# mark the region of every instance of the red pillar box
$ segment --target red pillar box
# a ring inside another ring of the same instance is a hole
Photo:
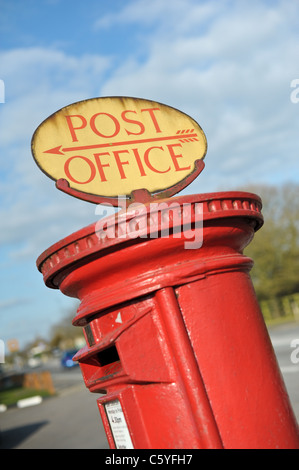
[[[80,305],[73,323],[84,330],[87,345],[76,354],[87,389],[98,395],[98,405],[111,448],[159,449],[213,448],[299,448],[298,428],[249,275],[253,262],[242,253],[262,224],[261,201],[256,195],[243,192],[225,192],[173,198],[158,204],[139,205],[86,227],[55,244],[40,256],[37,262],[47,287],[59,289],[66,295],[80,299]]]

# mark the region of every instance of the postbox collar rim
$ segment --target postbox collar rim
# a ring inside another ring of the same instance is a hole
[[[263,218],[261,213],[262,205],[261,197],[253,193],[242,191],[225,191],[223,192],[203,193],[190,195],[180,196],[165,199],[161,199],[157,204],[168,203],[171,205],[175,203],[180,205],[204,202],[208,204],[213,204],[213,201],[225,200],[238,201],[250,201],[255,203],[255,209],[247,211],[250,218],[255,218],[257,222],[255,231],[259,229],[263,224]],[[38,257],[36,263],[38,268],[42,273],[42,266],[46,260],[61,250],[65,249],[72,244],[77,243],[95,234],[97,221],[76,231],[55,243],[47,249]],[[238,210],[234,209],[230,211],[222,208],[213,212],[213,210],[206,215],[216,218],[222,218],[242,215]],[[117,223],[126,223],[135,216],[135,212],[123,209],[117,213]],[[144,205],[147,214],[150,209],[152,204],[150,201]],[[116,219],[112,215],[105,218],[108,224]],[[101,245],[99,249],[105,247]],[[135,211],[137,206],[135,202]]]

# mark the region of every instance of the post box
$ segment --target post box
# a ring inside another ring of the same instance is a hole
[[[97,221],[60,241],[44,252],[36,261],[47,285],[81,301],[72,324],[83,329],[87,344],[74,356],[80,365],[86,387],[95,394],[110,447],[120,449],[176,449],[299,448],[298,427],[250,278],[252,261],[242,253],[263,223],[260,197],[247,192],[226,192],[173,197],[195,179],[203,169],[207,146],[205,134],[196,121],[180,111],[157,102],[127,97],[106,97],[87,100],[64,107],[48,118],[37,128],[32,139],[32,156],[45,174],[56,181],[57,189],[94,204],[111,204],[122,208],[118,213]]]
[[[73,325],[83,328],[86,344],[76,355],[86,387],[95,395],[110,447],[120,449],[184,449],[299,448],[298,427],[251,281],[250,272],[253,261],[242,253],[263,223],[260,197],[246,192],[219,192],[166,199],[155,206],[149,202],[118,213],[84,228],[53,245],[38,258],[37,264],[46,285],[80,301]]]

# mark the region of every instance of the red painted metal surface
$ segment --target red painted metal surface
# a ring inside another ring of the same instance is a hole
[[[87,345],[77,354],[85,384],[90,391],[100,395],[98,405],[111,448],[131,445],[135,448],[214,448],[299,448],[298,428],[249,275],[253,260],[243,255],[243,250],[263,223],[260,198],[252,194],[240,192],[225,192],[173,198],[167,202],[177,204],[172,212],[166,208],[158,217],[148,206],[138,220],[140,230],[136,232],[136,211],[121,212],[115,225],[115,218],[106,219],[106,231],[115,227],[115,238],[106,238],[104,230],[93,224],[55,244],[40,256],[37,263],[49,288],[58,288],[66,295],[79,298],[80,304],[73,325],[83,327]],[[186,243],[195,232],[194,227],[203,215],[203,244],[197,249],[186,249]],[[179,216],[188,208],[193,222],[177,235],[182,220]],[[111,422],[107,406],[115,404],[123,413],[117,412]],[[171,229],[165,237],[165,222]]]

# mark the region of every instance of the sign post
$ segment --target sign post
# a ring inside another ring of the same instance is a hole
[[[205,135],[199,125],[190,117],[175,109],[159,103],[141,99],[114,97],[116,98],[97,98],[77,103],[63,108],[44,121],[35,132],[32,141],[32,150],[36,163],[48,176],[56,181],[58,189],[90,202],[126,205],[133,201],[139,200],[138,193],[142,200],[170,197],[180,191],[198,176],[203,168],[202,160],[206,154],[207,146]]]
[[[32,154],[42,170],[55,181],[57,188],[75,197],[97,204],[109,204],[123,208],[116,216],[107,217],[70,235],[46,250],[36,261],[46,285],[81,300],[73,324],[84,329],[86,344],[73,358],[79,362],[86,387],[93,393],[102,394],[97,401],[110,447],[120,449],[299,448],[298,428],[249,275],[253,262],[242,253],[263,224],[260,197],[246,192],[223,192],[172,197],[184,188],[201,173],[207,148],[206,138],[200,126],[186,114],[162,104],[142,99],[113,97],[88,100],[64,107],[41,124],[32,138]]]

